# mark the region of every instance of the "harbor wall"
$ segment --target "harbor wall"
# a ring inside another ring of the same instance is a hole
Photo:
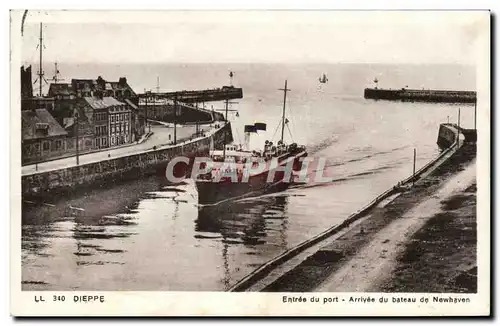
[[[406,89],[405,88],[397,90],[372,88],[366,88],[364,91],[364,99],[371,99],[393,100],[410,101],[431,102],[440,103],[476,103],[476,91],[459,91],[437,90],[428,90]]]
[[[55,195],[70,194],[80,189],[95,187],[107,184],[112,184],[120,181],[137,179],[143,176],[159,174],[164,176],[167,164],[174,158],[180,156],[186,156],[192,159],[197,156],[207,156],[212,141],[215,148],[221,149],[224,143],[229,143],[233,141],[230,122],[209,136],[180,144],[174,147],[149,151],[77,166],[22,176],[21,180],[23,197],[43,197]]]
[[[200,90],[186,91],[188,90],[180,91],[163,93],[143,94],[139,94],[140,97],[148,97],[153,96],[158,99],[176,99],[180,102],[193,104],[194,103],[198,103],[216,101],[222,101],[234,99],[239,99],[243,98],[243,92],[242,88],[238,88],[233,86],[223,86],[222,88],[208,89],[204,90]]]
[[[219,112],[212,112],[208,110],[193,107],[189,105],[178,103],[177,108],[177,113],[174,112],[174,104],[157,104],[151,105],[139,104],[140,109],[148,119],[172,123],[176,122],[180,124],[211,123],[215,120],[223,120],[223,115]]]
[[[457,130],[462,134],[465,143],[475,143],[477,140],[477,133],[475,129],[467,129],[459,127],[457,124],[448,123],[440,124],[437,141],[438,146],[441,148],[447,148],[451,146],[456,140],[458,134]]]

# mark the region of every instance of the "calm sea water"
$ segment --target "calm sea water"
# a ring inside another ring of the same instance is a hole
[[[175,187],[165,185],[163,180],[152,177],[104,189],[97,189],[77,196],[41,205],[29,203],[23,204],[22,265],[23,289],[52,290],[225,290],[257,267],[288,249],[334,225],[412,172],[413,149],[417,148],[417,168],[439,154],[436,142],[439,122],[455,122],[461,107],[461,126],[473,127],[473,107],[468,105],[410,103],[364,100],[363,91],[376,76],[379,80],[379,87],[396,88],[404,87],[475,90],[474,68],[460,66],[316,65],[217,64],[159,65],[60,65],[60,69],[65,78],[94,78],[100,75],[112,81],[124,75],[138,92],[155,87],[159,75],[162,90],[213,88],[228,84],[230,70],[235,71],[234,86],[243,87],[244,97],[231,107],[239,111],[239,117],[231,113],[235,141],[243,141],[243,125],[258,121],[267,123],[267,131],[253,137],[252,144],[257,146],[267,139],[277,140],[279,132],[275,132],[281,113],[283,94],[280,90],[286,78],[290,89],[287,104],[290,131],[286,130],[285,138],[306,145],[311,156],[327,158],[327,174],[334,176],[334,180],[326,184],[309,184],[295,187],[283,192],[233,203],[218,209],[198,208],[196,189],[191,182]],[[83,208],[87,213],[80,217],[69,217],[66,206]],[[319,85],[318,78],[322,72],[328,75],[329,83]],[[222,103],[209,103],[216,108],[222,108]]]

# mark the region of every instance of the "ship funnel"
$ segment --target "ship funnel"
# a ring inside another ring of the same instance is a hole
[[[266,127],[267,127],[265,123],[256,122],[254,125],[255,128],[258,132],[258,130],[265,131],[266,131]]]
[[[245,125],[244,128],[244,145],[246,150],[250,150],[250,134],[253,133],[257,133],[257,129],[256,129],[255,125]]]

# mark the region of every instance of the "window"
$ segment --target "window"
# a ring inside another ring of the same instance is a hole
[[[43,144],[43,150],[45,151],[49,150],[50,146],[49,142],[48,141],[44,141]]]
[[[62,141],[60,140],[56,140],[55,145],[55,149],[57,150],[61,150],[62,148]]]
[[[105,146],[107,145],[107,139],[106,138],[102,138],[101,141],[102,145]]]
[[[34,149],[36,153],[38,153],[40,149],[40,144],[39,143],[35,143],[34,145]]]
[[[111,125],[111,133],[114,134],[115,132],[115,125]]]
[[[115,145],[115,137],[113,137],[115,136],[111,137],[111,145]]]
[[[95,134],[98,135],[100,134],[100,127],[96,126],[95,129]]]
[[[117,124],[117,133],[120,133],[121,131],[121,124]]]
[[[73,140],[69,139],[71,140],[67,141],[67,149],[72,149],[74,146]]]
[[[115,115],[111,115],[111,122],[114,122],[115,120]]]

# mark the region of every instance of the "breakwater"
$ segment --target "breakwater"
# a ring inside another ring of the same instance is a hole
[[[233,141],[230,122],[213,133],[199,138],[170,147],[151,150],[129,155],[87,164],[66,168],[26,175],[21,177],[22,189],[22,194],[24,198],[43,197],[62,194],[73,193],[82,188],[90,188],[122,181],[135,179],[145,176],[159,174],[164,175],[166,166],[171,159],[180,156],[185,156],[193,159],[197,156],[207,156],[212,142],[215,148],[222,148],[224,142],[228,143]]]
[[[460,127],[456,124],[448,123],[440,124],[438,135],[437,143],[439,147],[445,149],[453,145],[455,141],[457,136],[457,132],[460,132],[462,135],[465,143],[475,143],[477,140],[477,133],[475,129],[467,129]]]
[[[425,90],[409,89],[403,88],[398,90],[371,88],[366,88],[364,91],[364,98],[367,99],[398,100],[405,101],[433,102],[438,103],[475,103],[477,96],[475,91],[462,91],[440,90],[430,90],[432,89]]]
[[[173,111],[175,107],[173,103],[155,103],[153,104],[149,103],[147,104],[139,104],[140,109],[148,119],[171,123],[175,122],[180,124],[211,123],[217,120],[223,121],[224,119],[223,115],[219,112],[214,112],[204,109],[198,108],[182,103],[177,103],[177,112]]]
[[[146,93],[137,95],[141,98],[148,98],[153,97],[157,99],[169,99],[173,100],[175,99],[180,102],[187,103],[198,103],[214,101],[220,101],[234,99],[239,99],[243,98],[243,92],[242,88],[238,88],[231,86],[223,86],[222,88],[210,89],[205,90],[181,91],[161,93]]]

